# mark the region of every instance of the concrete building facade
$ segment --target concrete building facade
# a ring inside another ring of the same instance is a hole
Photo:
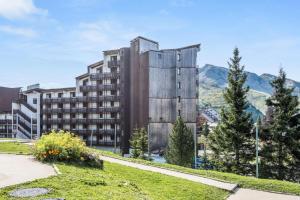
[[[138,37],[132,40],[129,47],[105,51],[103,53],[103,60],[88,66],[86,74],[76,77],[76,87],[72,88],[46,89],[35,88],[22,92],[19,100],[13,103],[13,109],[20,123],[27,120],[24,126],[28,124],[28,120],[33,121],[34,128],[16,128],[15,133],[27,136],[33,132],[36,137],[53,129],[62,130],[69,130],[81,136],[87,143],[91,142],[95,145],[108,146],[117,146],[124,152],[128,152],[130,135],[135,128],[149,127],[150,133],[150,142],[151,150],[157,150],[166,148],[168,136],[176,119],[180,116],[195,133],[196,128],[198,89],[198,83],[197,54],[201,48],[199,44],[181,48],[159,50],[159,43],[143,37]]]

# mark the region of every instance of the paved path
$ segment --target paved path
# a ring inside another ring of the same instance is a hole
[[[156,167],[145,165],[135,163],[114,158],[103,156],[100,157],[105,161],[106,161],[123,165],[136,168],[143,170],[160,173],[163,174],[172,176],[200,183],[212,186],[223,189],[228,191],[232,191],[238,186],[235,184],[227,183],[210,179],[194,175],[178,172],[172,170],[164,169]]]
[[[267,192],[259,191],[255,190],[239,188],[238,189],[236,184],[227,183],[206,178],[195,175],[188,174],[160,168],[131,162],[113,158],[105,156],[101,156],[102,160],[123,165],[136,168],[143,170],[155,172],[176,177],[212,186],[226,190],[234,193],[229,196],[228,200],[300,200],[300,196],[289,195]]]
[[[266,192],[248,189],[245,189],[239,188],[236,192],[229,197],[228,200],[300,200],[300,196],[288,195],[283,194]]]
[[[57,174],[51,165],[44,164],[34,160],[32,156],[17,155],[7,154],[0,154],[0,188],[8,186],[26,182],[36,180],[34,179],[45,178]]]

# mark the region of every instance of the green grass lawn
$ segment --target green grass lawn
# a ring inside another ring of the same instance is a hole
[[[178,199],[213,200],[224,199],[230,194],[223,190],[197,183],[173,177],[140,170],[116,164],[105,162],[103,171],[95,168],[71,165],[71,164],[58,163],[57,165],[62,174],[60,175],[34,181],[29,183],[8,187],[0,190],[0,200],[16,200],[19,198],[12,198],[7,196],[10,191],[17,188],[43,187],[52,189],[50,194],[37,197],[38,198],[30,198],[30,200],[39,200],[43,198],[58,197],[65,198],[69,200],[96,200],[101,199],[105,200],[109,199],[122,200],[146,199],[161,200]]]
[[[169,164],[164,164],[147,161],[139,159],[125,158],[111,152],[99,150],[97,150],[100,154],[129,161],[149,165],[169,169],[186,173],[198,175],[200,176],[214,179],[227,182],[239,184],[240,187],[260,190],[267,191],[280,192],[284,193],[300,195],[300,184],[291,182],[271,179],[258,179],[253,177],[237,175],[232,173],[227,173],[210,170],[199,170],[188,168],[178,166]]]
[[[0,153],[5,153],[22,154],[31,154],[31,147],[28,145],[17,142],[0,142]]]

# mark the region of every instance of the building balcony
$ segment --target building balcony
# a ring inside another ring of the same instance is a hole
[[[108,61],[107,64],[109,68],[114,67],[119,67],[120,65],[120,61],[118,60],[111,60],[113,61]]]
[[[120,88],[120,84],[109,84],[105,85],[86,85],[80,86],[80,91],[83,92],[97,91],[110,90],[115,90]]]
[[[113,73],[95,73],[90,75],[91,80],[96,80],[111,79],[116,79],[120,78],[120,73],[116,72],[111,72]]]

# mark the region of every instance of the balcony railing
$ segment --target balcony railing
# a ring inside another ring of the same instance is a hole
[[[120,78],[120,73],[116,72],[111,72],[113,73],[95,73],[90,75],[91,80],[96,80],[111,79],[115,79]]]
[[[118,60],[110,60],[112,61],[108,61],[107,65],[109,66],[107,67],[116,67],[120,66],[120,61]]]
[[[80,86],[80,91],[83,92],[96,91],[111,90],[115,90],[120,88],[120,84],[111,84],[107,85],[84,85]]]

